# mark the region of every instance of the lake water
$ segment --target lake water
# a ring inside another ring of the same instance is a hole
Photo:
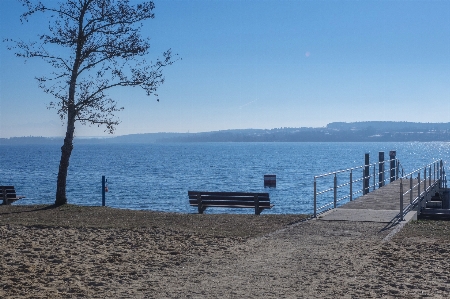
[[[212,191],[236,191],[269,192],[274,208],[263,212],[265,214],[312,213],[313,205],[313,181],[315,175],[363,165],[365,153],[370,153],[371,163],[378,161],[378,151],[384,151],[386,160],[390,150],[395,150],[406,172],[410,172],[435,160],[442,158],[446,164],[450,161],[450,143],[437,142],[415,143],[187,143],[165,144],[75,144],[70,163],[67,185],[68,203],[82,205],[102,205],[101,179],[104,174],[108,181],[109,191],[106,195],[106,205],[110,207],[188,213],[195,213],[196,209],[188,205],[187,190]],[[14,204],[50,204],[54,202],[57,174],[60,156],[60,145],[44,145],[10,146],[0,145],[0,185],[15,185],[18,195],[27,196]],[[277,178],[277,188],[263,188],[263,178],[264,174],[275,174]],[[254,213],[251,209],[211,209],[205,213]]]

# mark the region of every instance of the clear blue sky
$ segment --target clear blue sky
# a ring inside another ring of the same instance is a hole
[[[196,132],[243,128],[320,127],[330,122],[341,121],[347,122],[373,120],[431,122],[450,122],[450,1],[238,1],[216,0],[178,1],[156,0],[155,19],[145,23],[144,35],[151,37],[153,60],[169,47],[183,59],[165,70],[166,81],[159,91],[160,103],[139,89],[116,89],[109,93],[126,109],[118,114],[122,122],[117,128],[116,135],[155,132]],[[38,88],[33,77],[50,72],[49,68],[38,60],[28,60],[26,64],[6,49],[6,44],[2,43],[0,49],[0,137],[23,136],[62,136],[66,130],[55,111],[46,109],[47,105],[52,99]],[[47,19],[32,17],[29,23],[21,25],[19,18],[23,8],[15,0],[0,0],[0,39],[11,37],[30,40],[47,27]],[[102,128],[83,126],[79,123],[76,127],[76,136],[106,136]]]

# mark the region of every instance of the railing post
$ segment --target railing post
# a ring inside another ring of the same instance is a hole
[[[337,177],[335,172],[334,177],[334,208],[338,207],[337,206]]]
[[[370,165],[369,158],[369,153],[366,153],[365,156],[364,176],[364,190],[363,195],[366,194],[368,194],[370,190],[370,174],[369,163]]]
[[[403,213],[403,188],[402,177],[400,180],[400,221],[403,221],[404,220]]]
[[[436,174],[437,180],[439,180],[438,184],[439,188],[441,187],[440,174],[440,162],[439,160],[436,164]]]
[[[439,188],[441,187],[441,183],[440,185],[441,180],[440,165],[440,161],[437,162],[437,167],[436,172],[437,178],[439,181]]]
[[[427,197],[427,173],[426,175],[427,171],[427,169],[425,166],[424,171],[424,201],[426,205]],[[423,203],[422,201],[422,205],[423,207]]]
[[[396,155],[396,151],[392,150],[389,152],[390,160],[390,182],[392,182],[395,180],[396,170],[395,172],[396,165],[396,161],[395,159]]]
[[[317,188],[316,177],[314,177],[314,218],[318,217],[317,216]]]
[[[410,205],[413,201],[413,180],[412,175],[411,173],[410,180],[410,192],[409,190],[410,196]]]
[[[399,163],[398,159],[396,159],[396,175],[395,179],[398,179],[399,175],[399,167],[400,161]],[[403,175],[402,176],[403,178]]]
[[[441,161],[441,175],[442,179],[441,180],[442,188],[446,188],[446,179],[445,170],[442,159]]]
[[[428,185],[430,188],[431,184],[431,166],[430,164],[429,171],[429,183]]]
[[[441,187],[446,188],[447,188],[447,181],[446,172],[444,166],[442,166],[442,182],[443,186]]]
[[[421,207],[421,192],[420,187],[421,185],[420,170],[418,172],[418,185],[417,183],[418,189],[418,206],[417,213],[418,217],[420,215]]]
[[[433,181],[436,181],[436,163],[437,162],[433,163]]]
[[[381,188],[384,184],[384,152],[379,152],[379,188]]]
[[[373,168],[373,191],[375,191],[376,181],[376,168],[374,163]]]
[[[350,171],[350,186],[349,184],[350,188],[350,192],[349,197],[350,195],[350,201],[352,201],[353,194],[352,187],[353,180],[352,179],[352,168]]]
[[[365,172],[364,168],[362,168],[362,195],[366,194],[365,193],[365,175],[364,171]]]

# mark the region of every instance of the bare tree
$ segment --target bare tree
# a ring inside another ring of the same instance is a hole
[[[37,42],[27,42],[15,40],[6,40],[12,44],[9,48],[14,50],[17,56],[27,58],[41,58],[55,69],[50,75],[38,77],[39,87],[57,99],[48,106],[56,109],[61,119],[66,121],[67,127],[64,143],[61,149],[61,158],[59,166],[55,205],[67,204],[66,183],[70,157],[73,149],[73,143],[76,121],[84,124],[105,125],[108,132],[112,133],[119,122],[114,114],[124,108],[117,106],[117,102],[105,94],[113,88],[121,86],[138,86],[144,89],[147,95],[155,94],[156,90],[165,81],[162,72],[164,67],[172,64],[174,57],[170,49],[154,62],[147,63],[144,57],[149,55],[150,46],[149,39],[141,37],[142,21],[154,18],[154,3],[150,1],[132,5],[129,0],[69,0],[56,4],[52,1],[47,1],[52,7],[44,2],[33,0],[19,0],[27,10],[21,17],[21,22],[28,21],[30,17],[38,13],[44,13],[50,17],[49,30],[46,34],[41,34]]]

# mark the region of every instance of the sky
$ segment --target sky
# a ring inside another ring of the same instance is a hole
[[[115,135],[162,132],[201,132],[232,129],[268,129],[284,127],[322,127],[331,122],[382,121],[450,122],[450,0],[437,1],[391,1],[263,0],[259,1],[207,0],[180,1],[166,0],[155,0],[155,18],[145,23],[141,34],[151,38],[151,50],[148,59],[154,61],[170,48],[182,58],[164,70],[165,82],[158,91],[160,101],[137,88],[120,88],[108,92],[125,110],[118,113],[121,122],[117,127]],[[15,56],[2,41],[0,47],[0,138],[27,136],[65,136],[65,125],[54,110],[46,109],[53,99],[39,88],[35,77],[51,73],[51,68],[38,59],[24,60]],[[24,8],[14,0],[0,0],[0,39],[13,38],[28,41],[37,40],[37,35],[47,31],[48,19],[43,15],[32,17],[28,23],[21,24],[19,18]],[[76,136],[106,136],[105,127],[76,125]]]

